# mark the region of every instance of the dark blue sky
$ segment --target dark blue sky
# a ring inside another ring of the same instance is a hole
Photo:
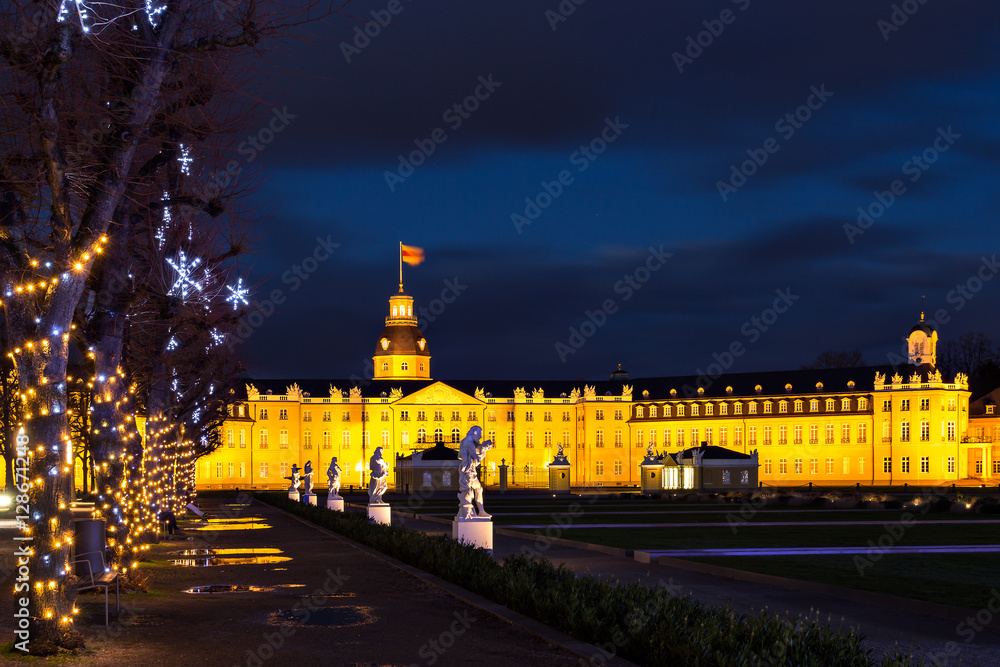
[[[991,261],[997,246],[1000,8],[987,2],[847,0],[831,3],[791,1],[585,2],[553,30],[545,11],[558,11],[558,0],[513,0],[502,3],[435,3],[401,0],[402,10],[347,62],[342,45],[388,1],[351,2],[348,11],[315,28],[319,40],[288,45],[267,55],[266,100],[294,117],[254,161],[260,182],[251,203],[266,211],[253,268],[257,297],[280,288],[286,301],[243,343],[252,375],[282,377],[343,377],[362,373],[381,330],[388,296],[396,290],[397,241],[426,248],[426,264],[405,270],[407,291],[426,307],[454,280],[466,288],[424,329],[433,355],[432,374],[440,378],[603,379],[618,362],[636,376],[694,373],[738,340],[747,349],[731,366],[734,372],[796,368],[824,350],[861,348],[870,363],[882,364],[917,317],[922,293],[929,313],[942,309],[950,321],[939,327],[944,340],[977,329],[996,337],[1000,287]],[[385,176],[437,129],[446,138],[421,165],[390,189]],[[577,351],[561,357],[556,348],[609,298],[614,311]],[[565,170],[567,186],[530,224],[517,229],[511,219]],[[341,245],[298,287],[283,275],[328,237]],[[898,179],[896,200],[850,241],[844,223],[856,223],[859,206],[880,213],[875,191],[888,191]],[[645,266],[651,246],[672,254],[636,291],[618,282]],[[447,111],[491,77],[498,84],[465,119]],[[798,297],[764,330],[751,321],[774,305],[777,289]],[[623,125],[601,155],[574,153],[601,135],[608,118]],[[893,5],[917,10],[892,31]],[[754,154],[762,165],[745,165],[746,183],[729,179]],[[720,196],[720,180],[740,186]],[[692,57],[679,70],[675,51]],[[955,289],[973,280],[964,296]]]

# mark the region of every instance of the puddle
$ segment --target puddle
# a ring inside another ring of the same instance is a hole
[[[210,594],[233,593],[260,592],[272,592],[280,588],[296,588],[305,587],[305,584],[280,584],[271,586],[243,585],[210,585],[194,587],[183,591],[183,592],[193,594]]]
[[[201,531],[249,530],[272,528],[262,518],[256,517],[235,518],[219,519],[209,519],[201,525],[189,528],[186,530]]]
[[[312,610],[304,609],[283,609],[269,615],[267,624],[274,625],[312,626],[331,627],[350,627],[370,623],[375,620],[372,607],[342,606],[340,607],[324,607]]]
[[[199,549],[191,549],[180,552],[180,556],[200,556],[204,557],[217,556],[252,555],[279,554],[283,551],[277,548],[212,548],[214,549],[203,548]]]
[[[208,556],[199,558],[173,559],[169,560],[172,564],[177,565],[191,567],[205,567],[227,565],[262,564],[267,564],[291,561],[291,557],[277,556],[222,557]]]

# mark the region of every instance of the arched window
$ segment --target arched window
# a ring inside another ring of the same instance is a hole
[[[407,371],[408,369],[408,363],[406,362],[401,362],[401,370],[403,371]]]
[[[457,428],[452,429],[451,438],[452,443],[457,443],[461,441],[460,430]]]
[[[426,443],[426,429],[422,427],[417,430],[417,443]]]
[[[383,362],[382,366],[382,370],[384,371],[388,371],[389,370],[389,366],[388,362]]]
[[[425,366],[423,362],[422,361],[419,365],[419,369],[422,373],[425,370]]]
[[[435,429],[434,436],[434,442],[443,442],[443,429],[439,427]]]
[[[394,305],[392,309],[392,316],[395,317],[398,315],[398,307]]]

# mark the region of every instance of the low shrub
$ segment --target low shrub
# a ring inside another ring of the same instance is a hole
[[[399,527],[371,523],[361,512],[336,512],[290,500],[281,494],[256,493],[254,497],[427,572],[615,654],[644,665],[736,666],[755,665],[882,667],[913,665],[909,657],[898,654],[875,659],[861,645],[863,636],[851,630],[835,631],[817,618],[782,619],[763,612],[740,614],[726,608],[709,606],[691,598],[671,595],[665,588],[604,581],[589,575],[578,576],[568,568],[531,555],[512,555],[499,564],[484,550],[465,545],[442,535],[433,536]],[[594,656],[594,660],[604,663],[604,656]]]

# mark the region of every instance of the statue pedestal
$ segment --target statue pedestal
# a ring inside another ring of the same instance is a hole
[[[291,500],[295,501],[299,501],[300,499],[300,495],[298,491],[296,490],[290,490],[288,493],[288,498]]]
[[[390,505],[387,503],[368,504],[368,518],[379,524],[391,525],[391,514]]]
[[[550,463],[548,468],[549,474],[549,489],[554,494],[570,494],[570,470],[571,466],[567,463],[566,464],[558,463]]]
[[[476,517],[464,519],[456,517],[453,522],[452,538],[469,545],[485,549],[492,554],[493,548],[493,530],[492,519],[488,517]]]
[[[327,501],[326,507],[330,510],[344,512],[344,500],[342,496],[336,495],[328,496]]]
[[[311,493],[307,493],[303,495],[302,500],[303,503],[311,505],[317,505],[316,495]]]

